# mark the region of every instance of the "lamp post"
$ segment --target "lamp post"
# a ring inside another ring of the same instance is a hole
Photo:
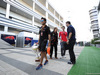
[[[70,11],[67,11],[68,17],[69,22],[71,18],[70,15]]]

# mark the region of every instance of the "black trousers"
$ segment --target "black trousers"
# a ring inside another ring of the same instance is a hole
[[[69,41],[69,49],[70,61],[73,63],[77,62],[76,61],[75,54],[73,50],[74,49],[75,41],[71,41],[70,43]]]
[[[53,46],[55,49],[55,57],[57,57],[57,44],[53,44],[55,45],[51,45],[50,56],[52,59],[53,50]]]

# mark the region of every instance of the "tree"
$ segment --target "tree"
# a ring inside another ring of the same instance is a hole
[[[98,38],[93,39],[91,40],[91,44],[100,44],[100,42],[94,42],[100,39]]]

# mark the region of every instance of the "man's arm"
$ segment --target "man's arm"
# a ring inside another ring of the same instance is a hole
[[[61,41],[61,32],[59,32],[59,38]]]
[[[48,46],[50,46],[51,41],[51,37],[50,32],[51,34],[50,29],[49,27],[48,30],[48,39],[49,41]]]
[[[39,44],[40,37],[40,33],[39,35],[39,38],[37,44]]]
[[[59,31],[59,40],[61,35]]]
[[[72,31],[73,31],[71,27],[68,29],[69,32],[67,44],[69,44],[69,42],[72,36]]]
[[[70,31],[68,39],[67,44],[69,44],[69,41],[72,35],[72,31],[71,33]]]
[[[72,31],[71,33],[70,31],[68,39],[70,39],[72,35]]]
[[[66,36],[67,40],[68,42],[68,32]]]
[[[40,35],[41,31],[39,31],[39,38],[37,44],[39,44],[40,39]]]
[[[49,41],[48,46],[50,46],[51,38],[50,34],[48,34],[48,37]]]
[[[62,43],[63,41],[61,35],[61,31],[59,34],[59,38],[61,41]]]

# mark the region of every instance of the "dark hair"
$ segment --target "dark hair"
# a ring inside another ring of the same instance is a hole
[[[62,26],[62,28],[65,28],[65,26]]]
[[[66,24],[69,23],[67,24],[71,24],[71,22],[69,21],[67,21]]]
[[[45,22],[46,20],[46,18],[42,17],[41,20],[42,18]]]
[[[56,28],[57,30],[57,28],[56,26],[53,31],[54,32]]]

